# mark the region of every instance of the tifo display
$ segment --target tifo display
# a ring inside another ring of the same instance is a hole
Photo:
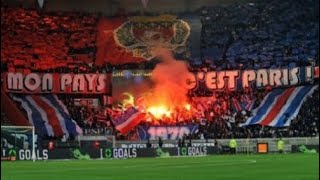
[[[2,0],[1,5],[1,162],[1,179],[43,180],[70,179],[84,180],[93,179],[132,179],[147,180],[168,179],[263,180],[319,179],[318,161],[319,147],[319,0],[275,0],[237,1],[147,0],[135,1],[129,0],[107,1],[100,0],[36,1]]]

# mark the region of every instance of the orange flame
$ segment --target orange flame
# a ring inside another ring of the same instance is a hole
[[[152,106],[148,108],[147,111],[148,112],[152,114],[155,118],[160,119],[164,117],[171,117],[171,113],[168,109],[167,107],[163,106]]]
[[[169,121],[174,123],[178,116],[181,117],[179,113],[190,114],[192,109],[191,105],[188,102],[187,95],[188,91],[185,80],[189,73],[187,65],[184,61],[175,60],[169,50],[161,48],[155,48],[154,52],[162,61],[158,63],[152,73],[151,77],[152,85],[148,83],[140,87],[135,93],[132,94],[128,92],[135,91],[128,88],[127,92],[121,94],[122,98],[121,102],[126,110],[129,107],[133,106],[142,112],[147,112],[152,116],[144,121],[151,121],[152,117],[152,122],[161,120],[166,122]]]
[[[191,110],[191,105],[189,104],[185,104],[185,109],[189,111]]]
[[[173,113],[177,109],[184,109],[188,111],[191,111],[191,106],[188,102],[187,97],[188,90],[185,86],[185,78],[189,73],[187,65],[184,61],[179,61],[174,59],[170,51],[166,49],[160,48],[156,48],[154,51],[158,57],[163,61],[158,64],[152,72],[151,80],[153,81],[154,87],[148,95],[144,95],[143,97],[147,112],[151,113],[155,118],[164,120],[165,119],[171,119]]]

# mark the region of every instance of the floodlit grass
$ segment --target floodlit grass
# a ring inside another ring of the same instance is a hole
[[[145,158],[118,160],[94,160],[52,161],[38,161],[34,163],[30,161],[6,162],[1,162],[1,180],[130,180],[203,180],[261,180],[319,180],[319,154],[271,154],[269,155],[226,155],[199,157]]]

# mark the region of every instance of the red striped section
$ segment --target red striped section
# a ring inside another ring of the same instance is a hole
[[[43,109],[46,113],[49,121],[49,123],[52,127],[54,132],[54,135],[57,137],[62,137],[64,134],[62,128],[61,128],[59,120],[56,114],[54,109],[48,104],[44,101],[38,96],[32,95],[32,99],[36,102],[39,107]]]
[[[259,123],[262,125],[269,125],[280,112],[281,110],[284,106],[289,98],[292,94],[295,89],[296,88],[292,87],[284,91],[283,93],[278,99],[276,103],[269,112],[267,116]]]
[[[242,110],[241,106],[238,101],[234,98],[232,98],[232,102],[236,110],[237,112],[238,110],[238,112]]]
[[[126,135],[127,134],[135,127],[143,120],[146,118],[146,113],[139,113],[134,119],[133,118],[129,124],[124,127],[120,129],[118,129],[122,135]]]
[[[315,66],[314,72],[314,76],[315,78],[319,78],[319,66],[317,66],[316,68]]]
[[[246,108],[249,112],[251,110],[254,103],[254,101],[252,100],[250,100],[246,107]]]
[[[240,101],[242,102],[246,102],[246,100],[244,96],[240,96]]]

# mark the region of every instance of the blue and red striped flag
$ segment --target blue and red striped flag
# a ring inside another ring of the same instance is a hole
[[[146,113],[139,112],[138,110],[133,107],[131,107],[125,111],[124,114],[121,115],[117,117],[113,120],[115,127],[121,134],[125,135],[128,133],[144,119],[146,118]]]
[[[260,106],[253,111],[253,116],[249,118],[245,123],[239,126],[244,126],[249,125],[258,124],[266,126],[281,127],[290,125],[292,120],[296,117],[302,105],[306,98],[312,94],[317,87],[318,86],[301,86],[299,87],[293,87],[285,89],[276,89],[270,92],[264,99],[261,103]]]
[[[236,112],[238,112],[242,111],[242,107],[238,100],[234,97],[232,99],[232,104]]]
[[[61,137],[65,135],[67,139],[70,135],[75,136],[82,134],[82,130],[77,124],[71,117],[65,105],[58,99],[56,95],[49,94],[47,95],[12,95],[12,99],[20,103],[22,107],[26,112],[29,121],[31,125],[35,126],[35,129],[38,135],[43,136],[47,135],[50,136]]]
[[[246,110],[251,111],[253,109],[255,101],[253,99],[250,95],[246,94],[245,94],[241,96],[240,97],[240,101],[241,99],[240,105],[241,103],[242,110]]]

